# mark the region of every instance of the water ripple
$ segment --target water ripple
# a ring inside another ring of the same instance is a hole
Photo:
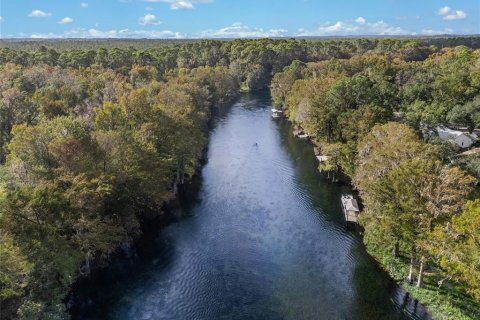
[[[294,139],[288,124],[271,120],[268,95],[241,99],[226,116],[218,120],[210,138],[208,161],[202,172],[203,182],[200,194],[201,199],[192,210],[190,216],[162,231],[159,239],[162,249],[155,253],[148,271],[133,277],[125,286],[117,303],[108,307],[111,319],[341,319],[398,318],[401,307],[388,279],[374,267],[367,255],[357,234],[345,230],[339,200],[343,188],[328,182],[319,175],[310,145]],[[371,292],[366,291],[361,280],[364,268],[386,284],[378,286],[374,295],[378,300],[370,300]]]

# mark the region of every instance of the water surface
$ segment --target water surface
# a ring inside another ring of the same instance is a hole
[[[127,276],[106,280],[108,288],[98,288],[109,292],[101,308],[97,308],[92,314],[76,317],[88,319],[364,319],[388,319],[425,318],[422,314],[413,315],[409,299],[402,301],[401,293],[386,275],[378,269],[367,255],[360,239],[356,233],[345,230],[339,199],[341,194],[349,191],[348,187],[330,183],[317,171],[317,164],[310,145],[293,137],[290,126],[286,121],[272,119],[270,115],[270,97],[266,93],[242,97],[224,116],[219,116],[210,136],[208,162],[202,169],[202,183],[196,199],[184,218],[160,231],[158,236],[140,256]],[[400,310],[402,302],[406,303],[409,316]]]

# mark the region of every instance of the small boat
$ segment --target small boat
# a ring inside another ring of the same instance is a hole
[[[341,196],[342,207],[345,217],[346,223],[350,222],[357,223],[358,223],[358,217],[360,212],[357,201],[356,200],[352,195],[348,194],[345,194]]]
[[[272,110],[271,108],[272,113],[272,117],[275,118],[279,118],[283,117],[283,111],[278,109],[273,108]]]

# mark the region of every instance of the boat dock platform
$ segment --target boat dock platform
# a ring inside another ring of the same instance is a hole
[[[341,199],[343,212],[344,212],[345,218],[346,223],[350,222],[354,223],[358,223],[358,219],[360,211],[356,199],[351,195],[345,194],[347,195],[342,195]]]
[[[298,128],[293,131],[293,135],[298,138],[303,140],[307,140],[311,137],[309,135],[305,133],[305,132],[302,128]]]
[[[270,110],[272,111],[272,117],[275,118],[282,118],[283,116],[283,111],[275,108],[274,108]]]

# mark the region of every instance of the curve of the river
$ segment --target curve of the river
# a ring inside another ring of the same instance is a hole
[[[129,275],[111,283],[109,299],[104,301],[102,307],[85,317],[89,319],[353,319],[392,319],[427,318],[423,310],[414,310],[415,306],[369,258],[359,236],[354,232],[346,231],[340,205],[340,196],[349,187],[331,183],[317,171],[317,164],[310,145],[293,137],[290,125],[285,121],[272,119],[270,113],[271,104],[269,94],[244,95],[228,112],[217,118],[210,135],[208,162],[203,168],[201,186],[194,203],[183,218],[160,231],[150,249],[143,253]]]

